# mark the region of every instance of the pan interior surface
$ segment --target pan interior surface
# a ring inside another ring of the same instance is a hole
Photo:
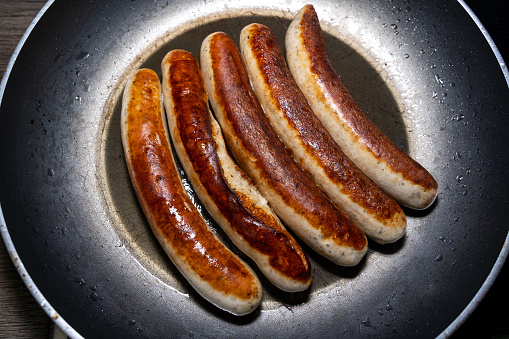
[[[103,179],[109,211],[115,211],[111,218],[118,218],[114,225],[125,245],[137,260],[147,267],[151,267],[153,274],[168,282],[171,281],[170,285],[178,284],[168,268],[168,260],[152,234],[138,203],[129,180],[119,133],[122,89],[124,83],[119,81],[119,87],[112,91],[111,103],[106,106],[102,150]],[[407,132],[403,116],[397,100],[381,75],[367,60],[352,47],[336,37],[326,33],[328,45],[336,47],[333,51],[342,62],[337,65],[337,69],[344,69],[343,73],[346,82],[347,75],[351,78],[360,77],[369,85],[355,87],[358,96],[366,98],[362,103],[368,112],[377,112],[381,106],[385,111],[383,115],[372,115],[373,120],[378,119],[377,124],[387,132],[403,149],[408,150]],[[153,69],[160,73],[160,64],[165,54],[170,50],[179,48],[189,50],[199,59],[200,43],[208,33],[216,31],[229,31],[230,36],[238,35],[241,28],[254,21],[264,23],[277,33],[280,41],[284,43],[284,35],[291,20],[270,16],[230,16],[219,18],[208,23],[192,22],[189,28],[176,36],[171,35],[170,40],[153,53],[151,45],[146,59],[140,60],[134,68],[144,67]],[[233,249],[233,245],[214,222],[200,203],[183,171],[182,167],[178,164],[185,188],[216,234]],[[324,280],[339,282],[335,273],[325,271]],[[331,266],[325,260],[322,265]],[[131,70],[121,77],[126,78]],[[366,93],[375,93],[372,97]],[[329,287],[329,282],[322,285]],[[320,274],[314,278],[319,279]]]
[[[356,268],[336,267],[303,245],[313,264],[313,282],[309,291],[291,294],[278,291],[253,267],[265,286],[262,307],[246,317],[236,317],[215,309],[198,295],[169,261],[149,229],[130,183],[120,137],[120,108],[123,88],[131,71],[146,66],[160,74],[160,63],[165,54],[173,48],[187,49],[198,58],[201,41],[210,33],[223,30],[237,41],[242,27],[255,21],[272,28],[283,48],[285,30],[302,4],[272,3],[252,5],[242,2],[195,1],[160,3],[131,2],[129,7],[114,1],[75,5],[57,1],[50,7],[29,36],[14,65],[2,99],[0,147],[8,156],[0,174],[9,180],[2,184],[1,202],[7,224],[18,253],[41,292],[67,322],[85,338],[101,332],[106,336],[211,336],[236,337],[269,336],[426,337],[439,335],[463,310],[483,284],[500,253],[508,230],[508,213],[502,203],[507,200],[507,178],[502,175],[508,164],[505,148],[508,101],[507,84],[487,42],[461,6],[453,1],[431,4],[424,1],[394,1],[382,4],[376,1],[314,2],[334,67],[362,109],[393,141],[430,171],[439,182],[439,196],[434,205],[424,211],[405,210],[408,220],[408,235],[394,244],[381,246],[371,241],[367,256]],[[216,234],[247,262],[208,215],[183,174],[184,184]]]

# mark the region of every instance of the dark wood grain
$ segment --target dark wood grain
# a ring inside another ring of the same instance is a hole
[[[4,243],[0,240],[0,338],[49,338],[51,321],[32,296],[24,284],[10,258],[8,254]],[[22,1],[8,0],[0,0],[0,77],[3,77],[11,56],[22,36],[45,3],[43,0]]]

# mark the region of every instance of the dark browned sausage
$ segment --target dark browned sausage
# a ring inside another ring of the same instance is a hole
[[[314,113],[293,78],[287,66],[275,35],[266,26],[259,24],[250,24],[242,30],[240,38],[240,48],[254,90],[272,125],[286,146],[300,165],[312,174],[317,184],[344,213],[372,239],[382,243],[391,243],[402,237],[406,229],[406,217],[398,204],[388,196],[348,159]]]
[[[173,50],[166,55],[162,62],[164,99],[170,133],[178,156],[194,189],[212,216],[237,246],[257,264],[260,269],[274,285],[285,291],[294,292],[307,289],[311,281],[311,267],[307,257],[300,246],[285,229],[277,217],[271,210],[266,201],[246,175],[229,156],[218,124],[209,111],[207,97],[198,63],[191,53],[181,50]]]
[[[314,111],[335,141],[340,145],[343,151],[354,163],[361,170],[386,192],[402,204],[415,209],[423,209],[429,206],[436,198],[438,187],[437,183],[428,171],[399,148],[370,121],[355,102],[343,84],[333,68],[328,56],[323,35],[317,15],[312,5],[306,5],[297,15],[288,28],[285,41],[288,65],[295,79]]]
[[[202,42],[201,57],[202,73],[212,107],[224,134],[226,142],[238,163],[251,177],[276,213],[297,235],[316,251],[337,264],[349,266],[357,264],[363,257],[367,249],[367,241],[364,233],[353,224],[347,216],[337,209],[316,185],[311,177],[298,166],[278,137],[263,112],[250,85],[248,77],[238,49],[232,39],[224,33],[219,32],[210,35]]]
[[[253,311],[261,302],[262,290],[259,280],[248,266],[223,245],[209,229],[185,192],[175,166],[167,134],[164,125],[160,83],[155,71],[142,69],[135,72],[129,79],[124,92],[122,107],[121,127],[123,145],[130,177],[141,206],[156,237],[174,264],[195,289],[206,299],[220,308],[237,315],[247,314]]]

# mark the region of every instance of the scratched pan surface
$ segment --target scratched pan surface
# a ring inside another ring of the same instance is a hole
[[[287,25],[304,2],[271,1],[105,1],[83,2],[56,1],[48,7],[24,42],[6,81],[0,110],[1,204],[5,220],[1,233],[30,277],[28,285],[43,307],[68,334],[90,337],[326,337],[428,337],[450,333],[465,320],[465,315],[486,291],[507,254],[504,244],[508,231],[507,157],[509,93],[506,80],[492,49],[467,11],[456,1],[314,1],[335,67],[362,108],[394,141],[426,167],[436,178],[440,187],[437,202],[426,211],[408,211],[408,232],[405,238],[392,245],[380,246],[371,242],[366,258],[355,268],[338,268],[306,249],[312,261],[314,278],[310,291],[291,295],[276,290],[262,277],[264,296],[262,306],[251,315],[236,318],[209,305],[190,287],[166,257],[152,235],[138,205],[126,171],[119,130],[120,98],[128,73],[141,66],[153,68],[160,74],[159,63],[169,49],[184,48],[198,56],[200,43],[207,34],[221,29],[237,39],[242,26],[258,21],[272,28],[282,42]],[[231,245],[215,225],[211,224],[221,238]]]

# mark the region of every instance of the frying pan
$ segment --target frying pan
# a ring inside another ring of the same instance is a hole
[[[159,72],[160,60],[172,48],[184,48],[198,56],[200,42],[209,33],[222,29],[237,40],[242,26],[255,21],[268,25],[282,42],[287,25],[305,2],[273,0],[249,1],[238,0],[98,1],[84,2],[55,1],[47,4],[15,53],[1,86],[3,92],[0,110],[0,178],[0,229],[9,251],[29,289],[48,314],[70,337],[418,337],[447,336],[460,326],[495,279],[507,255],[508,218],[507,133],[509,100],[507,67],[459,1],[313,1],[323,26],[326,41],[334,66],[358,103],[382,130],[434,175],[440,186],[437,201],[425,211],[406,210],[409,228],[406,237],[394,244],[381,246],[371,242],[366,258],[355,268],[335,267],[305,246],[312,262],[314,279],[310,290],[292,295],[275,289],[259,274],[264,286],[264,300],[260,308],[249,316],[237,317],[222,312],[204,301],[188,284],[162,252],[145,221],[129,181],[119,134],[120,98],[128,73],[139,67],[149,67]],[[236,252],[219,228],[211,221],[214,231]]]

